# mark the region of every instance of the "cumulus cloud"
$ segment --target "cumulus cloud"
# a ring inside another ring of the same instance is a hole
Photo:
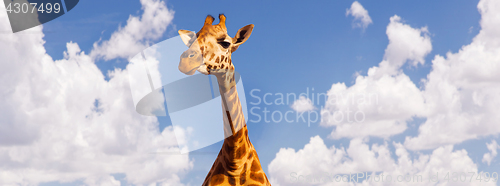
[[[109,73],[109,81],[104,80],[104,76],[95,64],[92,57],[81,50],[77,43],[67,43],[67,49],[64,53],[64,59],[54,60],[45,52],[42,25],[29,30],[29,34],[0,34],[0,97],[0,172],[0,185],[36,185],[46,182],[71,182],[80,180],[89,185],[119,185],[119,182],[110,174],[123,173],[128,183],[143,185],[157,183],[180,185],[178,175],[191,169],[193,165],[188,156],[168,156],[151,153],[158,151],[179,152],[173,130],[183,130],[178,128],[168,127],[160,133],[157,118],[138,115],[135,111],[129,86],[128,66],[124,70],[116,69]],[[8,18],[3,3],[0,7],[0,27],[5,28],[9,27]],[[156,24],[156,19],[163,20],[163,14],[155,14],[147,19]],[[163,4],[153,0],[144,0],[142,5],[147,6]],[[157,30],[142,32],[146,34],[162,34]],[[147,17],[148,11],[157,12],[146,8],[143,17]],[[110,52],[109,58],[119,56]],[[111,44],[107,49],[112,50]],[[113,34],[112,38],[118,37]]]
[[[430,185],[429,179],[438,172],[440,183],[436,182],[434,185],[439,184],[443,184],[446,173],[451,172],[473,172],[476,176],[478,173],[477,167],[468,155],[467,150],[454,150],[452,145],[440,147],[434,150],[429,154],[418,154],[412,157],[406,148],[401,143],[383,144],[374,144],[370,146],[363,140],[358,138],[351,140],[348,148],[331,146],[327,147],[319,136],[316,136],[311,138],[309,143],[305,145],[303,149],[296,150],[292,148],[281,148],[269,165],[268,167],[270,178],[274,185],[331,185],[333,181],[337,185]],[[360,179],[360,182],[335,182],[335,175],[364,173],[365,177],[369,174],[373,179],[375,175],[384,175],[387,181],[389,174],[392,178],[393,182],[378,182]],[[450,183],[450,185],[477,185],[481,184],[490,185],[495,185],[495,182],[479,182],[479,180],[472,180],[472,183],[468,182],[462,182]],[[415,181],[407,182],[397,182],[396,180],[399,175],[408,175],[415,176]],[[394,155],[390,150],[390,144],[396,149]],[[300,181],[299,176],[303,177]]]
[[[500,149],[500,144],[499,146],[495,140],[492,140],[491,143],[486,143],[487,149],[488,147],[489,152],[484,154],[483,157],[482,162],[487,163],[489,165],[490,165],[492,161],[497,155],[498,154],[497,149]]]
[[[426,103],[426,122],[419,127],[419,135],[415,137],[406,137],[405,146],[410,149],[431,149],[444,144],[456,144],[466,140],[500,133],[500,125],[497,124],[500,119],[498,112],[500,108],[500,76],[500,37],[498,33],[500,29],[500,2],[492,0],[481,0],[477,6],[481,15],[481,30],[471,43],[462,47],[457,53],[447,52],[446,56],[436,55],[432,61],[432,70],[424,82],[425,86],[423,93]]]
[[[464,141],[482,136],[498,135],[500,131],[498,110],[500,110],[500,45],[500,2],[495,0],[481,0],[477,6],[481,15],[481,30],[471,43],[462,47],[457,53],[447,52],[446,56],[436,55],[432,61],[432,70],[422,82],[422,87],[418,88],[400,68],[407,63],[414,66],[425,63],[425,56],[431,51],[432,47],[427,28],[413,28],[402,22],[400,16],[393,16],[387,28],[389,44],[385,51],[384,59],[378,66],[370,68],[366,76],[358,75],[354,85],[348,87],[343,83],[334,83],[328,93],[328,98],[322,111],[322,126],[335,126],[330,136],[335,139],[344,137],[352,138],[348,147],[327,147],[319,136],[313,137],[303,149],[281,148],[268,167],[270,178],[274,185],[332,185],[324,178],[342,174],[349,174],[367,171],[370,175],[393,175],[393,181],[399,175],[421,175],[424,182],[394,182],[376,183],[365,181],[361,183],[354,182],[346,183],[341,181],[338,185],[493,185],[496,183],[471,179],[472,183],[468,182],[448,182],[444,180],[447,173],[460,172],[467,172],[470,180],[470,172],[482,174],[464,149],[454,149],[453,145]],[[406,122],[415,117],[421,117],[427,119],[419,126],[418,135],[413,137],[408,136],[403,143],[390,142],[368,145],[365,140],[369,136],[388,137],[406,131]],[[482,161],[489,165],[498,154],[499,145],[494,140],[486,145],[490,151],[484,155]],[[419,152],[410,155],[409,150],[421,150],[432,149],[430,154]],[[439,182],[434,183],[427,181],[439,171]],[[390,153],[391,147],[395,148],[395,154]],[[350,121],[345,117],[352,117]]]
[[[401,133],[406,130],[406,123],[416,117],[424,118],[425,122],[419,126],[418,136],[407,136],[404,143],[405,147],[412,150],[433,149],[444,145],[455,144],[482,136],[500,134],[500,126],[496,124],[500,117],[497,113],[500,108],[500,77],[500,42],[499,26],[500,22],[500,2],[491,0],[481,0],[477,6],[481,15],[481,30],[469,45],[465,45],[456,53],[449,52],[444,56],[436,55],[432,61],[432,70],[422,82],[421,87],[417,87],[402,70],[403,65],[417,66],[425,63],[425,58],[432,49],[431,41],[427,27],[414,28],[405,23],[400,16],[392,16],[386,32],[389,40],[382,62],[377,66],[370,68],[366,76],[357,75],[355,84],[348,88],[342,83],[334,83],[328,93],[328,99],[322,112],[323,126],[336,126],[330,137],[337,138],[347,137],[351,138],[369,136],[387,137]]]
[[[377,70],[373,69],[371,73],[386,74],[392,75],[397,73],[401,66],[407,62],[414,66],[425,63],[424,57],[428,55],[432,49],[431,41],[429,36],[427,27],[415,28],[403,23],[402,18],[396,15],[390,18],[390,22],[386,29],[386,33],[389,39],[389,43],[385,51],[384,60],[379,64],[379,68]],[[372,72],[377,71],[379,72]]]
[[[292,103],[291,108],[297,112],[302,112],[311,111],[315,109],[315,108],[312,102],[309,98],[307,98],[304,96],[300,96],[298,100],[295,100],[293,104]]]
[[[350,15],[354,17],[353,23],[353,27],[359,27],[363,29],[363,30],[366,29],[369,24],[372,24],[372,20],[369,15],[367,10],[357,1],[354,1],[351,6],[351,7],[346,10],[346,16],[348,16]]]
[[[171,22],[173,18],[174,11],[170,10],[166,7],[165,2],[160,0],[141,0],[143,13],[140,17],[130,16],[125,26],[120,28],[114,32],[109,40],[94,43],[94,47],[90,54],[94,58],[101,58],[108,60],[115,58],[130,58],[150,45],[152,40],[160,38],[165,31],[167,27]]]
[[[391,21],[387,27],[387,32],[389,43],[385,51],[384,60],[377,66],[369,69],[367,76],[358,75],[354,85],[348,87],[343,83],[339,83],[333,84],[331,88],[327,93],[328,97],[324,107],[321,112],[322,116],[322,126],[336,126],[330,137],[334,138],[351,137],[376,136],[386,138],[392,135],[399,134],[406,130],[406,122],[410,120],[415,116],[423,116],[425,108],[424,99],[418,87],[399,69],[404,63],[409,62],[413,64],[420,63],[424,63],[424,58],[432,49],[426,28],[415,29],[408,25],[401,22],[401,18],[396,15],[390,18]]]

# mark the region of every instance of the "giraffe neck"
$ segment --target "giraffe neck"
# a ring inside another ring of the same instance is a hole
[[[242,111],[241,102],[240,102],[236,86],[236,82],[234,80],[234,71],[230,71],[222,75],[216,75],[219,86],[219,89],[222,99],[221,103],[222,105],[225,138],[229,137],[240,130],[246,126],[245,117]]]
[[[223,110],[225,139],[222,147],[214,163],[203,184],[203,186],[229,185],[262,185],[271,186],[261,166],[259,158],[253,145],[249,140],[247,128],[236,88],[234,80],[234,73],[230,74],[226,74],[226,76],[216,76],[218,80],[220,92],[226,101],[226,103],[222,103]],[[234,133],[232,133],[231,126],[234,127]],[[227,105],[227,112],[226,111],[225,105]],[[225,114],[229,113],[229,117]]]
[[[203,186],[232,186],[255,185],[260,185],[269,186],[271,185],[261,166],[258,156],[254,147],[248,137],[248,131],[246,125],[244,127],[233,135],[225,139],[222,147],[210,171],[204,181]]]

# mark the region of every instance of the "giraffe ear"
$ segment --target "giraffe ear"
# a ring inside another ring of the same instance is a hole
[[[179,30],[178,32],[182,40],[186,46],[191,47],[189,46],[193,43],[192,42],[190,43],[191,39],[196,37],[196,33],[192,31],[184,30]]]
[[[238,30],[238,31],[236,35],[233,39],[232,53],[233,52],[240,46],[238,45],[240,45],[246,41],[250,36],[254,27],[254,25],[252,24],[248,24],[250,25],[245,26]]]

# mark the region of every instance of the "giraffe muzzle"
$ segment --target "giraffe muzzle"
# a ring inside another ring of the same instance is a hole
[[[199,68],[199,67],[203,65],[203,60],[200,54],[194,51],[188,50],[181,55],[179,65],[178,67],[181,72],[187,75],[193,75]]]

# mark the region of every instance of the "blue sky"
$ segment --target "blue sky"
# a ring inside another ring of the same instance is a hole
[[[428,76],[433,69],[433,62],[438,55],[450,60],[451,67],[455,58],[448,58],[447,53],[460,55],[461,48],[472,43],[481,30],[481,15],[477,7],[479,1],[451,1],[395,1],[358,1],[368,13],[373,22],[365,28],[354,27],[355,17],[345,14],[354,1],[325,1],[317,2],[293,1],[281,2],[231,1],[190,1],[172,0],[164,2],[174,18],[158,38],[145,39],[152,44],[177,36],[177,29],[199,31],[206,15],[224,13],[227,17],[226,25],[230,36],[234,36],[238,29],[248,24],[255,24],[251,37],[232,56],[235,67],[244,79],[247,102],[257,102],[250,92],[258,88],[256,96],[261,97],[266,93],[303,93],[307,90],[316,93],[327,93],[335,83],[346,83],[346,93],[353,93],[359,76],[364,77],[377,90],[379,80],[367,74],[369,69],[379,65],[385,58],[389,42],[387,30],[393,16],[398,15],[402,20],[394,22],[420,31],[421,37],[430,41],[432,47],[422,55],[424,64],[412,65],[410,59],[397,68],[399,72],[386,76],[394,79],[408,77],[410,81],[402,83],[416,87],[418,98],[423,97],[422,108],[412,105],[414,94],[401,98],[387,99],[381,106],[395,104],[402,110],[413,107],[410,111],[379,120],[370,120],[374,126],[381,121],[402,121],[407,128],[384,137],[369,133],[365,135],[350,134],[340,138],[330,137],[332,131],[339,130],[340,125],[313,123],[309,126],[306,122],[251,122],[258,119],[254,114],[249,116],[248,127],[250,138],[258,153],[263,168],[270,179],[275,178],[272,184],[287,185],[285,171],[309,170],[322,162],[308,161],[317,157],[307,156],[307,144],[311,147],[320,143],[311,139],[317,135],[329,149],[346,149],[360,141],[374,151],[379,146],[385,146],[389,151],[389,157],[398,163],[397,146],[393,143],[401,143],[415,162],[419,157],[436,155],[448,145],[453,145],[451,153],[464,159],[467,165],[456,170],[445,166],[444,171],[480,171],[492,172],[500,170],[499,158],[493,158],[490,165],[483,161],[483,156],[488,152],[487,143],[498,140],[497,127],[491,127],[497,121],[488,109],[498,108],[485,103],[469,106],[466,97],[475,94],[493,96],[493,104],[498,98],[498,89],[489,90],[481,86],[496,85],[500,80],[492,75],[493,82],[485,85],[477,82],[478,87],[453,84],[457,87],[461,109],[469,118],[478,117],[481,122],[467,121],[457,127],[475,125],[494,132],[464,132],[458,129],[463,135],[444,135],[443,142],[430,141],[428,146],[422,147],[410,144],[409,139],[422,140],[419,136],[424,124],[440,125],[439,121],[434,123],[435,116],[442,114],[450,120],[442,120],[443,123],[459,120],[463,115],[454,115],[425,105],[435,100],[445,99],[438,96],[434,100],[435,89],[438,93],[440,88],[432,89],[431,84],[440,81],[438,77],[449,78],[457,81],[470,78],[465,75],[458,77],[437,71],[433,81]],[[141,16],[143,12],[140,1],[90,1],[80,1],[75,8],[63,16],[43,25],[43,46],[54,61],[66,59],[64,53],[69,50],[67,43],[76,43],[85,54],[91,54],[97,41],[107,41],[121,27],[125,27],[130,16]],[[218,142],[186,156],[193,164],[184,170],[171,173],[179,175],[180,183],[187,185],[200,185],[211,166],[222,144]],[[107,60],[93,57],[95,65],[104,74],[102,78],[111,83],[108,72],[117,69],[126,70],[129,61],[125,56]],[[75,185],[97,183],[86,180],[87,172],[80,176],[56,177],[34,184],[47,185]],[[293,102],[286,105],[249,105],[269,110],[284,113],[291,110]],[[128,183],[130,171],[115,171],[108,173],[123,184]],[[169,117],[158,117],[158,123],[150,124],[162,131],[170,126]],[[391,172],[391,168],[374,169],[369,166],[360,166],[352,171]],[[356,150],[348,151],[340,165],[356,161]],[[298,157],[300,165],[284,165],[279,162]],[[500,66],[497,58],[477,58],[491,61],[494,69]],[[326,105],[325,101],[315,102],[314,106],[318,112]],[[496,41],[500,38],[485,34],[484,38]],[[160,158],[171,159],[176,155],[156,155]],[[495,51],[499,45],[484,45]],[[428,167],[437,169],[441,166],[429,163]],[[341,173],[333,169],[325,168],[320,170]],[[0,171],[9,171],[9,167],[0,167]],[[311,183],[293,183],[293,185],[308,185]],[[312,170],[302,174],[313,174],[318,173]],[[320,149],[310,151],[317,153],[325,152]],[[288,149],[294,149],[293,153],[284,153]],[[426,171],[415,168],[417,174]],[[122,99],[130,102],[123,105],[131,105],[131,99]],[[471,60],[464,54],[463,61]],[[272,96],[268,98],[273,101],[278,97]],[[386,117],[383,112],[379,110],[381,117]],[[443,128],[455,125],[447,123]],[[482,65],[481,61],[476,61],[478,66]],[[436,101],[437,106],[443,103]],[[492,21],[484,24],[496,23]]]

